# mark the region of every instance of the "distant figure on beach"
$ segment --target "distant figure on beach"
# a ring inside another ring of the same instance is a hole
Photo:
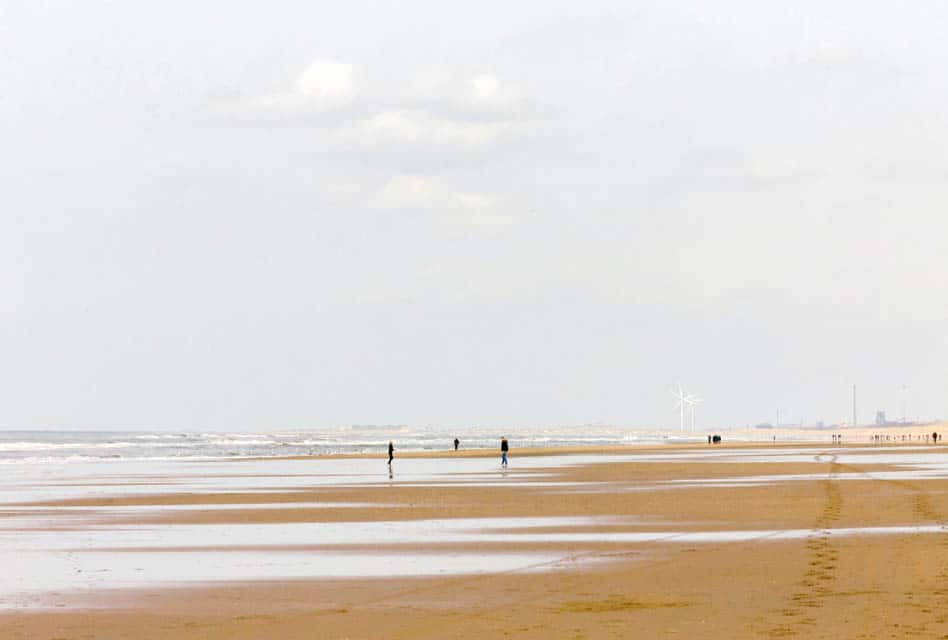
[[[506,437],[502,437],[501,442],[502,466],[505,467],[507,466],[508,462],[507,458],[509,449],[509,445]]]
[[[454,440],[454,450],[457,451],[459,447],[459,440],[460,439],[456,438]]]
[[[394,442],[390,441],[388,447],[388,455],[389,457],[388,464],[391,465],[393,459],[394,449],[393,443]]]
[[[708,444],[711,444],[712,442],[712,436],[710,435],[707,436],[708,440]]]
[[[932,436],[933,442],[933,443],[937,443],[939,437],[937,432],[933,432]]]

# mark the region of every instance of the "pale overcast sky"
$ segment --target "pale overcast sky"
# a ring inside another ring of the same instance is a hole
[[[669,387],[677,381],[702,398],[698,425],[744,425],[774,420],[777,406],[786,422],[849,421],[851,387],[858,384],[860,421],[871,421],[876,409],[901,418],[900,385],[908,385],[908,417],[948,417],[948,6],[926,0],[899,5],[849,1],[585,2],[130,2],[0,1],[0,428],[266,429],[360,423],[483,425],[610,423],[677,428]]]

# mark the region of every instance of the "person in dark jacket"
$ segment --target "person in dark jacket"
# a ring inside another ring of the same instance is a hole
[[[502,437],[501,444],[502,464],[503,468],[507,466],[508,462],[507,458],[509,449],[509,445],[506,437]]]
[[[390,441],[388,447],[388,453],[389,457],[388,464],[391,465],[393,458],[394,448],[393,443],[394,442]]]
[[[454,440],[454,450],[457,451],[459,447],[459,440],[460,439],[456,438]]]

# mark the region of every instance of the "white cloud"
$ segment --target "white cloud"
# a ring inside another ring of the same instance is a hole
[[[450,187],[441,179],[432,176],[413,174],[402,174],[391,178],[386,184],[381,193],[382,200],[387,206],[439,210],[452,210],[481,211],[492,208],[495,203],[494,198],[482,193],[457,191]]]
[[[492,110],[507,110],[513,108],[520,99],[519,92],[508,84],[504,83],[494,75],[482,73],[473,76],[468,80],[464,98],[468,105],[477,108]]]
[[[505,121],[475,121],[444,117],[423,109],[386,109],[358,122],[354,129],[348,135],[364,146],[383,146],[390,145],[420,147],[457,148],[467,150],[478,150],[492,145],[504,138],[519,132],[523,128],[520,123]]]
[[[460,193],[456,195],[458,204],[465,209],[471,211],[481,211],[492,207],[494,203],[494,199],[487,195],[475,193]]]
[[[250,102],[251,107],[259,110],[292,112],[306,109],[325,110],[346,106],[352,102],[358,91],[355,69],[352,64],[328,60],[314,60],[300,75],[293,90],[255,97]]]
[[[497,98],[501,91],[499,82],[497,78],[489,74],[479,74],[470,79],[470,86],[472,95],[476,100],[489,101]]]
[[[302,73],[297,82],[297,90],[309,100],[322,105],[342,105],[351,102],[356,93],[356,82],[354,69],[351,64],[322,60],[316,60]]]
[[[325,123],[328,138],[340,148],[358,148],[363,150],[388,149],[422,152],[430,150],[468,152],[485,150],[526,131],[530,122],[516,114],[520,104],[519,92],[493,74],[483,73],[465,75],[444,67],[422,70],[404,82],[396,93],[385,96],[384,86],[373,87],[361,85],[354,64],[318,58],[303,70],[290,90],[259,95],[222,111],[229,114],[266,113],[271,115],[293,117],[308,113],[335,110],[340,117]],[[345,111],[358,98],[360,109]]]
[[[522,93],[514,86],[491,73],[478,73],[466,76],[442,67],[436,67],[419,72],[406,86],[404,96],[410,101],[430,107],[437,105],[451,110],[497,116],[499,111],[512,114],[522,109]]]
[[[392,178],[388,181],[381,194],[382,199],[385,204],[396,207],[409,207],[432,208],[444,202],[446,193],[438,180],[429,176],[413,175],[400,175]]]
[[[512,217],[497,210],[495,198],[483,193],[458,191],[445,184],[441,179],[426,175],[402,174],[390,179],[381,192],[380,199],[383,206],[399,209],[418,209],[440,214],[437,220],[450,226],[464,228],[494,229],[508,225],[513,221]]]

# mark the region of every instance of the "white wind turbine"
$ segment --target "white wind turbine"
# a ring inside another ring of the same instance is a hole
[[[674,387],[670,392],[678,401],[674,407],[680,411],[680,431],[684,432],[685,412],[686,405],[691,405],[692,401],[691,396],[685,394],[680,383],[677,383],[677,391]]]
[[[695,409],[696,405],[703,401],[703,399],[690,395],[686,396],[686,400],[690,406],[691,418],[691,432],[694,433],[695,431]]]
[[[672,394],[678,401],[674,407],[680,411],[680,431],[684,431],[685,415],[686,405],[690,410],[691,431],[694,432],[695,428],[695,406],[704,400],[690,394],[685,394],[680,383],[677,383],[677,390],[673,388],[671,391]]]

